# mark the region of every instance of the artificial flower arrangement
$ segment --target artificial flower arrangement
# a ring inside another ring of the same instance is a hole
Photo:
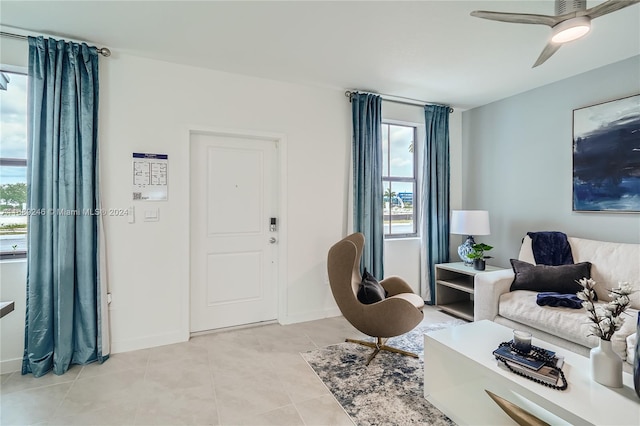
[[[613,300],[601,306],[595,306],[594,301],[597,298],[594,289],[596,282],[592,279],[583,278],[578,281],[585,289],[577,292],[577,297],[582,300],[582,305],[587,311],[589,319],[593,322],[591,329],[592,334],[603,340],[610,341],[614,333],[622,327],[624,320],[621,316],[630,303],[629,295],[634,292],[632,286],[627,282],[619,282],[617,288],[611,289],[609,295]]]

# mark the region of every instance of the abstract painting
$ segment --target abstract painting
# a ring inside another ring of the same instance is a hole
[[[616,100],[573,110],[573,210],[583,212],[640,212],[640,94]]]

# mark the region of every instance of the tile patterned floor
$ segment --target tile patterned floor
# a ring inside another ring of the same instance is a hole
[[[193,337],[189,342],[112,355],[103,365],[73,366],[65,375],[57,376],[51,373],[38,379],[16,373],[2,375],[0,382],[0,424],[7,425],[330,425],[352,425],[351,420],[298,353],[345,341],[344,337],[363,338],[342,316],[286,326],[274,324],[208,334]],[[453,318],[428,306],[425,310],[425,322],[443,322]]]

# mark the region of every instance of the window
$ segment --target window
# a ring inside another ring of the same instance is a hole
[[[22,74],[4,72],[0,72],[0,106],[0,258],[9,258],[22,257],[26,256],[27,240],[27,213],[26,209],[27,193],[27,133],[26,129],[27,105],[27,76]]]
[[[414,143],[417,138],[417,130],[416,126],[382,123],[383,168],[382,177],[384,206],[383,211],[384,233],[385,237],[398,237],[417,236],[417,215],[416,208],[417,204],[416,157],[414,151]]]

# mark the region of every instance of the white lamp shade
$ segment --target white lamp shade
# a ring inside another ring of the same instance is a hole
[[[489,235],[490,231],[489,216],[488,211],[478,210],[453,210],[451,214],[450,233],[462,235]]]

